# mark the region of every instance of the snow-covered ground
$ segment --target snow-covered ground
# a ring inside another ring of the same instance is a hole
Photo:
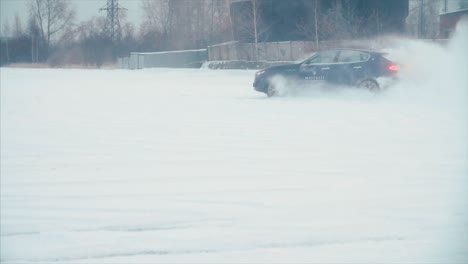
[[[113,70],[1,69],[1,261],[7,263],[152,263],[159,262],[208,263],[270,262],[346,263],[468,263],[468,31],[463,31],[447,48],[411,41],[401,41],[390,54],[403,65],[400,83],[381,95],[355,90],[342,90],[291,97],[269,99],[251,89],[254,71],[171,70],[167,69],[135,71]]]

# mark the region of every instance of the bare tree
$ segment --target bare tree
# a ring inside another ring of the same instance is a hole
[[[234,30],[233,19],[232,15],[231,8],[230,0],[224,0],[226,1],[226,5],[228,10],[229,24],[230,29],[231,33],[231,40],[234,40],[235,38],[235,34]]]
[[[75,15],[75,10],[71,8],[68,1],[64,0],[30,0],[29,4],[30,10],[35,22],[39,29],[41,38],[44,43],[46,51],[49,55],[51,42],[52,38],[67,27],[70,26],[74,19]]]
[[[191,1],[193,11],[187,15],[192,17],[191,22],[192,26],[190,32],[192,36],[194,47],[200,48],[221,41],[226,38],[223,37],[224,33],[228,31],[228,10],[225,1],[215,0],[199,0],[197,1]]]
[[[320,31],[317,36],[322,39],[334,40],[341,39],[350,39],[354,37],[362,35],[362,22],[356,14],[356,10],[353,8],[347,8],[345,13],[341,4],[341,0],[339,5],[334,6],[321,15],[318,23],[318,27]]]
[[[144,14],[144,26],[149,29],[154,30],[161,32],[166,36],[169,32],[171,27],[172,13],[173,9],[172,8],[172,0],[142,0],[142,7]]]
[[[111,38],[110,40],[103,31],[105,22],[105,20],[101,18],[96,18],[80,26],[80,43],[81,49],[83,53],[86,64],[95,64],[99,68],[106,62],[112,61],[113,57],[112,44]]]
[[[1,35],[5,37],[9,37],[11,33],[11,29],[10,24],[8,20],[4,20],[6,21],[3,24],[2,30],[2,34]]]
[[[144,49],[163,50],[170,50],[205,47],[216,42],[225,40],[229,28],[228,17],[228,9],[225,1],[219,0],[142,0],[142,6],[144,13],[144,19],[140,29],[140,34],[143,43]]]
[[[408,35],[415,37],[418,35],[419,15],[419,0],[417,3],[416,0],[410,0],[409,2],[409,6],[408,15],[406,19],[406,31]]]
[[[410,5],[409,12],[408,16],[406,20],[406,24],[407,30],[409,34],[415,37],[424,38],[438,38],[439,28],[439,12],[443,11],[446,7],[445,2],[439,1],[410,0]]]
[[[295,26],[295,33],[303,39],[310,40],[314,40],[317,51],[319,48],[319,29],[320,17],[319,19],[320,11],[320,0],[314,0],[313,5],[307,6],[305,8],[313,8],[312,12],[314,17],[306,16],[299,19]]]
[[[271,26],[266,22],[262,16],[262,10],[264,7],[261,2],[259,2],[252,0],[252,2],[243,4],[241,10],[236,18],[235,24],[237,25],[237,32],[239,34],[238,39],[245,41],[251,41],[255,43],[263,42],[266,38],[267,40],[271,31]]]
[[[142,41],[143,49],[150,49],[154,50],[159,48],[159,49],[163,49],[170,42],[169,35],[172,31],[172,16],[174,8],[173,7],[173,0],[142,0],[142,9],[144,16],[143,21],[140,27],[140,37]]]
[[[209,16],[211,17],[210,33],[209,38],[210,39],[209,44],[213,44],[225,41],[232,40],[232,29],[230,25],[230,19],[229,8],[226,1],[218,0],[210,0],[205,4],[210,6],[210,9],[207,11]]]
[[[17,37],[20,36],[22,36],[24,33],[21,20],[17,12],[15,15],[15,22],[13,30],[13,35]]]
[[[425,19],[422,21],[425,23],[424,28],[424,37],[433,39],[438,37],[439,33],[439,20],[440,6],[440,2],[436,1],[427,1],[427,4],[423,7],[424,9],[423,11]]]

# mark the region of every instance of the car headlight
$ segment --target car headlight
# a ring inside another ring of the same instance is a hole
[[[256,71],[256,76],[258,76],[265,73],[267,71],[265,70],[261,70],[257,72]]]

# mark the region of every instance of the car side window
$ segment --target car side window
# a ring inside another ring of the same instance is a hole
[[[316,55],[311,58],[307,61],[306,60],[305,64],[321,64],[336,63],[338,58],[338,52],[336,51],[326,51],[328,52],[323,52]]]
[[[345,51],[341,51],[338,62],[339,61],[341,63],[350,63],[363,62],[368,60],[370,56],[371,55],[362,52],[356,51],[349,51],[343,50]]]

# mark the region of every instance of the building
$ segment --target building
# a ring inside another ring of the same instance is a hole
[[[468,20],[468,8],[465,9],[463,9],[455,11],[443,13],[440,15],[440,19],[439,30],[440,38],[449,38],[454,31],[457,24],[462,18],[463,17],[467,17]]]
[[[316,2],[318,17],[317,22],[320,39],[332,39],[357,36],[364,37],[387,33],[403,33],[405,28],[405,20],[408,14],[408,0],[316,0],[230,0],[230,10],[235,40],[247,42],[254,42],[256,35],[259,42],[268,41],[307,40],[314,39],[314,33]],[[257,24],[257,35],[255,31],[254,20]]]

